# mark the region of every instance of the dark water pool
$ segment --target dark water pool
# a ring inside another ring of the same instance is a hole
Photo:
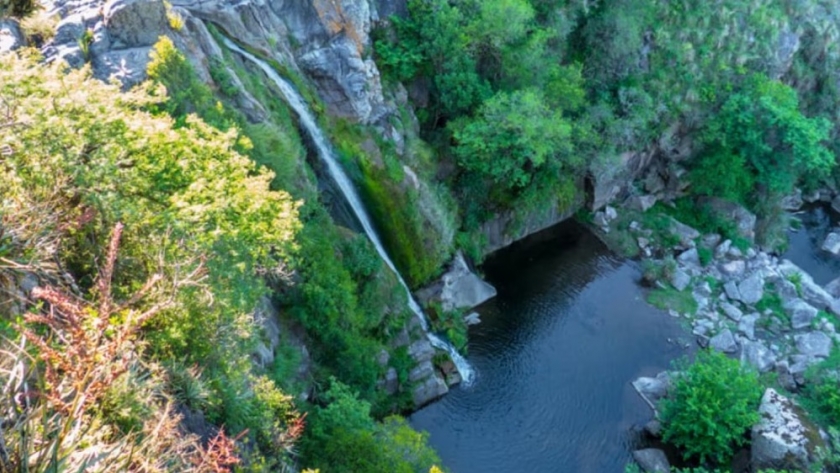
[[[499,296],[479,308],[482,323],[470,331],[469,359],[480,375],[472,388],[455,388],[449,395],[410,416],[413,427],[430,432],[430,440],[453,473],[583,472],[623,472],[636,439],[630,428],[650,420],[651,412],[629,384],[639,375],[654,375],[683,353],[680,342],[685,332],[672,317],[645,304],[638,282],[641,274],[634,264],[613,256],[593,235],[571,222],[515,245],[494,256],[483,268],[489,281],[497,287]]]
[[[821,249],[823,242],[830,231],[838,226],[838,215],[831,210],[829,205],[810,205],[794,216],[801,222],[801,228],[789,231],[789,246],[783,257],[788,259],[813,277],[817,284],[824,285],[840,275],[840,257],[832,254]]]

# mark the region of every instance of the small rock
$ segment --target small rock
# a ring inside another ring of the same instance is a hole
[[[742,311],[732,304],[727,302],[722,302],[720,305],[721,310],[723,311],[726,316],[736,322],[740,321],[743,315]]]
[[[721,332],[710,339],[709,345],[711,348],[723,353],[735,353],[738,349],[738,345],[732,333],[729,329],[726,329]]]
[[[645,432],[652,437],[657,438],[661,437],[662,433],[662,425],[660,421],[656,419],[654,419],[645,424],[644,429]]]
[[[790,369],[789,364],[785,359],[776,363],[775,369],[777,376],[778,381],[782,387],[789,391],[793,391],[797,388],[797,384],[792,374]]]
[[[680,239],[680,243],[682,247],[688,248],[692,247],[696,238],[700,237],[700,233],[695,229],[684,224],[670,217],[670,230],[672,234]]]
[[[649,404],[655,405],[657,401],[666,396],[671,384],[670,375],[666,372],[660,372],[655,378],[647,377],[641,377],[636,379],[632,384],[639,394],[648,401]]]
[[[662,450],[649,448],[649,449],[637,450],[633,452],[633,457],[645,473],[671,473],[670,465],[665,454]]]
[[[824,333],[819,331],[815,331],[795,336],[795,341],[798,352],[811,358],[827,358],[830,354],[832,345],[832,341],[830,337]]]
[[[691,277],[686,272],[679,268],[677,268],[674,272],[671,278],[671,283],[673,287],[677,290],[681,292],[687,288],[691,281]]]
[[[740,300],[748,305],[753,305],[759,302],[763,298],[764,285],[764,281],[760,274],[756,272],[744,280],[739,283],[738,288],[740,295]]]
[[[783,304],[786,304],[790,302],[799,298],[799,294],[797,289],[795,285],[791,282],[787,280],[782,280],[776,283],[776,292],[782,300]]]
[[[818,431],[809,423],[804,421],[800,416],[801,410],[796,407],[792,401],[781,395],[772,388],[768,388],[763,395],[759,409],[760,420],[751,430],[751,461],[754,472],[766,469],[787,469],[793,471],[809,471],[808,467],[811,460],[809,453],[815,450],[816,446],[812,442],[819,441],[820,437]]]
[[[790,317],[791,321],[791,325],[793,329],[797,330],[809,327],[817,315],[818,314],[818,310],[800,299],[795,299],[784,305],[784,308]]]
[[[611,206],[606,206],[604,210],[605,214],[606,217],[608,221],[611,221],[617,218],[618,214],[615,208]]]
[[[825,291],[831,296],[835,298],[840,298],[840,276],[830,282],[824,286]]]
[[[606,216],[606,215],[603,211],[599,211],[594,214],[593,220],[596,225],[603,228],[609,226],[609,221]]]
[[[677,261],[685,265],[689,266],[698,267],[701,265],[698,252],[696,248],[692,248],[683,252],[677,257]]]
[[[746,251],[746,256],[748,259],[752,259],[756,258],[757,254],[757,253],[752,247],[748,247]]]
[[[836,255],[840,254],[840,233],[834,232],[828,234],[821,247],[823,250]]]
[[[720,242],[722,237],[718,234],[706,234],[701,238],[701,243],[704,248],[712,249],[716,247]]]
[[[650,241],[648,238],[642,237],[638,237],[637,239],[637,243],[640,249],[644,250],[648,248],[650,245]]]
[[[631,209],[643,212],[645,212],[656,204],[657,200],[656,196],[652,195],[643,195],[641,196],[634,196],[629,199],[628,205]]]

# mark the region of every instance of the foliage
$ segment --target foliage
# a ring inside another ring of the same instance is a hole
[[[411,429],[404,419],[394,416],[386,418],[382,423],[376,424],[369,416],[371,406],[359,398],[346,386],[332,379],[330,388],[323,395],[324,407],[315,406],[309,416],[310,427],[301,441],[301,454],[303,462],[324,471],[343,473],[367,472],[374,473],[423,473],[439,462],[436,454],[426,445],[428,434],[421,434]]]
[[[674,310],[682,314],[694,314],[697,310],[697,303],[694,299],[690,291],[686,291],[680,292],[673,288],[669,287],[667,288],[657,288],[650,291],[647,296],[647,301],[654,306],[664,310]]]
[[[739,363],[716,351],[700,351],[692,364],[680,367],[680,371],[676,373],[671,394],[661,402],[661,415],[663,423],[663,438],[681,449],[685,457],[697,457],[702,462],[710,460],[724,465],[730,460],[735,448],[745,442],[744,432],[759,420],[757,410],[762,391],[757,374]]]
[[[21,18],[29,16],[39,8],[38,2],[34,0],[0,0],[0,18],[8,16],[12,17]]]

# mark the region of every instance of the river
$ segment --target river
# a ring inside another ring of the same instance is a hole
[[[630,431],[651,419],[651,412],[629,383],[638,376],[657,374],[684,353],[687,333],[671,316],[645,303],[637,264],[612,255],[596,237],[574,222],[567,222],[497,252],[482,268],[489,282],[498,288],[498,296],[477,309],[483,322],[471,329],[468,360],[479,374],[473,387],[453,389],[448,395],[410,416],[413,427],[430,432],[430,441],[452,473],[589,472],[622,473],[638,437]]]

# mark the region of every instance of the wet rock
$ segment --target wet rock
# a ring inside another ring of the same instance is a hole
[[[482,303],[496,295],[496,290],[470,270],[462,254],[458,252],[453,260],[448,271],[442,276],[438,282],[416,292],[417,297],[424,305],[428,305],[432,302],[439,302],[443,311],[450,311],[460,309],[470,309]]]
[[[416,385],[412,394],[413,400],[416,407],[420,407],[442,396],[448,392],[448,388],[445,381],[437,375],[433,374],[421,382]]]
[[[752,429],[751,434],[752,445],[751,452],[751,461],[754,471],[759,471],[765,469],[786,469],[794,471],[807,471],[811,456],[820,438],[819,433],[811,424],[802,418],[801,410],[796,407],[791,400],[783,396],[771,388],[765,391],[759,408],[760,420]]]
[[[727,302],[723,302],[720,304],[720,308],[724,313],[727,317],[736,322],[740,321],[744,313],[738,308],[732,304]]]
[[[750,365],[760,372],[766,372],[773,368],[776,362],[776,357],[770,349],[763,343],[759,341],[742,340],[741,363]]]
[[[691,281],[691,276],[681,269],[677,268],[674,272],[672,276],[670,281],[672,286],[677,290],[681,292],[687,288]]]
[[[821,247],[823,250],[829,252],[836,255],[840,254],[840,233],[836,232],[832,232],[827,235]]]
[[[468,325],[475,325],[480,324],[481,320],[479,314],[476,312],[471,312],[464,317],[464,322]]]
[[[796,347],[798,352],[810,358],[825,358],[829,356],[832,345],[832,341],[830,337],[824,333],[819,331],[815,331],[794,336]]]
[[[655,377],[640,377],[631,383],[637,391],[650,405],[654,406],[661,399],[666,396],[671,386],[671,380],[670,375],[666,372],[661,372]]]
[[[670,465],[665,454],[662,450],[649,448],[651,449],[648,449],[637,450],[633,452],[633,457],[634,459],[645,473],[671,473]]]
[[[783,305],[791,320],[791,325],[793,329],[797,330],[809,327],[817,315],[818,314],[818,310],[800,299],[795,299]]]
[[[738,349],[738,345],[730,329],[725,329],[710,339],[709,346],[715,350],[724,353],[735,353]]]
[[[754,305],[762,299],[764,291],[764,281],[761,275],[757,271],[737,285],[741,301],[748,305]]]

